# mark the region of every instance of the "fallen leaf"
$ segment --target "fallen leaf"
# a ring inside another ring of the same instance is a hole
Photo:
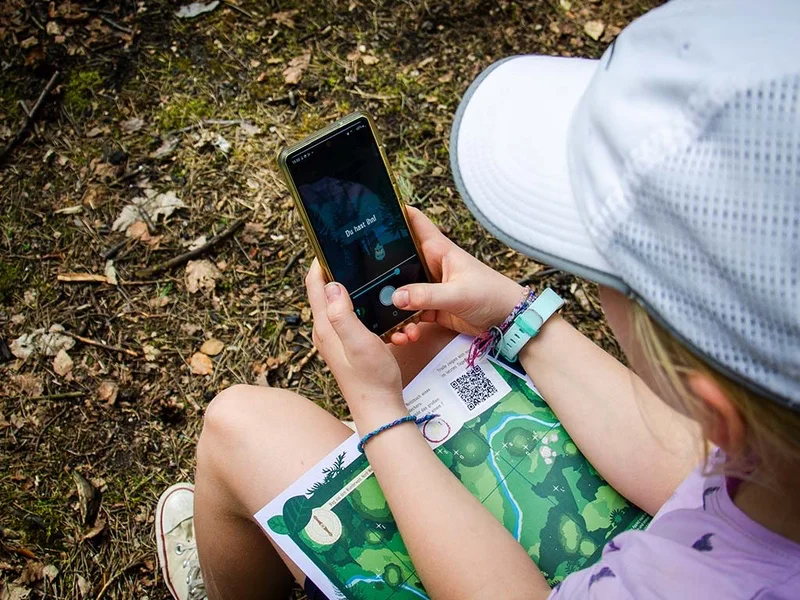
[[[217,135],[215,139],[212,141],[212,145],[218,149],[224,154],[226,154],[231,151],[231,146],[230,142],[221,135]]]
[[[597,20],[592,20],[594,21],[589,21],[585,24],[583,29],[586,34],[595,41],[599,40],[605,30],[605,23],[601,21]]]
[[[28,560],[17,579],[17,583],[25,584],[36,583],[44,578],[44,564],[37,561],[32,561]]]
[[[72,370],[74,363],[68,353],[62,348],[56,355],[53,362],[53,370],[60,376],[66,376]]]
[[[104,274],[106,278],[108,283],[112,285],[117,285],[118,283],[116,268],[115,268],[113,260],[107,260],[105,265]]]
[[[361,61],[367,66],[375,64],[379,62],[379,58],[373,55],[367,54],[365,54],[361,56]]]
[[[190,293],[195,293],[201,290],[209,291],[213,291],[216,285],[216,280],[221,276],[221,272],[211,261],[203,259],[204,260],[188,261],[185,272],[185,281],[187,289]]]
[[[150,239],[149,229],[147,225],[144,221],[139,220],[132,223],[126,231],[126,236],[136,240],[140,240],[146,242]]]
[[[90,529],[82,536],[81,541],[92,539],[96,537],[102,533],[105,529],[106,525],[106,520],[103,518],[98,518],[95,523],[93,527]]]
[[[200,2],[194,2],[187,5],[181,6],[179,10],[175,13],[178,18],[194,18],[200,15],[211,12],[217,8],[220,4],[220,0],[214,0],[208,3]]]
[[[212,338],[205,341],[200,348],[200,352],[212,357],[218,355],[224,348],[225,344],[221,341],[217,339]]]
[[[84,598],[88,596],[91,590],[91,587],[88,581],[81,575],[77,575],[76,579],[75,581],[81,598]]]
[[[97,394],[99,400],[105,402],[109,405],[114,405],[118,396],[119,386],[115,381],[106,380],[99,385]]]
[[[213,371],[213,362],[207,355],[200,352],[195,352],[190,359],[190,364],[193,374],[198,375],[210,375]]]
[[[258,238],[263,235],[265,228],[263,224],[254,222],[249,222],[245,224],[240,240],[246,244],[258,244]]]
[[[0,600],[26,600],[29,598],[31,591],[30,589],[15,585],[16,584],[2,582],[0,585]]]
[[[142,347],[143,354],[146,361],[151,362],[155,361],[161,353],[156,347],[150,344],[144,344]]]
[[[15,374],[10,377],[11,384],[23,395],[29,397],[34,397],[41,396],[43,392],[43,385],[41,380],[38,376],[31,374]]]
[[[178,137],[169,137],[164,139],[160,147],[150,154],[150,157],[158,160],[166,158],[172,154],[177,148],[180,141]]]
[[[240,131],[247,136],[253,136],[258,135],[262,133],[262,129],[256,125],[248,122],[242,122],[240,126]]]
[[[186,207],[185,203],[172,191],[157,193],[150,189],[146,189],[145,196],[134,198],[129,205],[125,206],[112,226],[113,231],[127,231],[128,227],[137,221],[142,220],[144,212],[154,223],[162,215],[166,220],[175,210]]]
[[[295,29],[295,23],[293,17],[298,14],[299,10],[295,9],[291,10],[276,12],[269,16],[271,19],[275,20],[276,24],[285,26],[290,29]]]
[[[94,138],[97,137],[103,133],[103,128],[97,126],[90,129],[90,130],[86,132],[86,137],[90,138]]]
[[[130,119],[120,122],[120,127],[124,132],[129,133],[133,133],[138,131],[142,129],[145,124],[141,118],[135,117]]]
[[[94,525],[96,521],[102,501],[102,492],[92,483],[77,471],[73,471],[72,475],[75,482],[79,501],[78,504],[81,517],[81,521],[84,526]]]
[[[50,564],[45,566],[42,572],[44,576],[47,580],[51,582],[57,577],[59,573],[59,569],[54,565]]]
[[[311,56],[311,52],[307,52],[290,60],[287,67],[282,73],[286,84],[291,85],[295,85],[300,82],[306,70],[310,64]]]
[[[54,356],[62,349],[67,350],[71,349],[75,344],[75,340],[69,336],[63,335],[64,330],[63,326],[57,324],[50,327],[46,334],[43,328],[35,330],[29,334],[24,334],[12,342],[10,350],[14,356],[21,359],[26,359],[35,354],[42,354],[46,356]]]

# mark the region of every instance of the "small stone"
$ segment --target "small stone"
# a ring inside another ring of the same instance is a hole
[[[600,39],[604,32],[606,27],[604,22],[597,20],[589,21],[584,25],[584,32],[591,38],[596,41]]]

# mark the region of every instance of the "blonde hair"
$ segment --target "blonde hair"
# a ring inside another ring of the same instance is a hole
[[[780,485],[781,474],[800,463],[800,412],[758,395],[715,370],[685,347],[654,320],[639,303],[632,302],[633,329],[648,364],[651,368],[660,392],[669,391],[669,403],[696,421],[705,429],[711,422],[713,416],[705,403],[691,393],[686,384],[685,376],[692,372],[698,372],[713,379],[740,413],[747,430],[745,447],[735,456],[728,456],[722,469],[726,475],[747,479],[758,479],[760,483],[771,486]],[[705,454],[708,459],[708,446],[704,444]]]

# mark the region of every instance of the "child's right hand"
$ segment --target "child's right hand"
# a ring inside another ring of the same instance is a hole
[[[414,311],[422,311],[421,322],[434,322],[455,331],[475,336],[493,325],[499,325],[524,296],[524,288],[512,280],[492,269],[464,251],[443,235],[433,223],[417,209],[408,206],[408,216],[428,268],[435,283],[413,284],[403,286],[394,292],[393,301],[398,308]],[[397,345],[404,345],[419,338],[419,328],[410,323],[403,331],[392,334],[391,342]]]

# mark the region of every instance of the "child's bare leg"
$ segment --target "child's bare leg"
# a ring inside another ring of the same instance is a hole
[[[290,568],[295,578],[302,582],[303,576],[296,566],[284,561],[251,516],[350,435],[352,431],[314,403],[286,390],[246,386],[235,386],[221,393],[209,406],[198,446],[195,503],[195,527],[205,583],[211,599],[286,598],[291,584]],[[453,333],[435,326],[424,326],[423,343],[394,349],[406,383],[453,337]]]

